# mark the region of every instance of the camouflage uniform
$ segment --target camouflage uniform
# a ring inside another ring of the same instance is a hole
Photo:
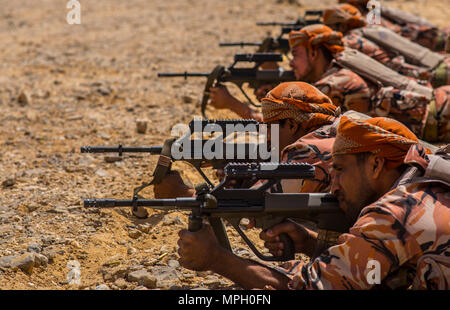
[[[405,183],[393,189],[376,202],[364,208],[350,231],[340,236],[338,244],[330,248],[307,264],[294,261],[288,263],[285,270],[291,279],[289,287],[293,289],[369,289],[374,287],[395,289],[412,287],[414,289],[437,289],[446,290],[450,289],[450,228],[448,224],[450,220],[450,204],[449,187],[441,183],[425,183]],[[428,161],[424,151],[418,146],[412,146],[405,159],[405,163],[419,163],[427,165]],[[370,270],[367,263],[372,260],[379,261],[381,285],[377,285],[367,280]]]
[[[326,125],[304,136],[292,144],[288,146],[282,151],[281,158],[281,162],[286,163],[307,163],[315,166],[315,178],[310,180],[281,180],[281,187],[272,190],[276,192],[297,193],[322,193],[329,192],[330,189],[331,177],[330,173],[332,165],[331,149],[335,138],[335,132],[331,129],[338,125],[339,119],[336,119],[332,125]]]
[[[282,180],[271,189],[274,192],[296,193],[303,192],[328,192],[330,189],[330,184],[331,178],[329,172],[331,168],[331,148],[334,142],[335,134],[332,133],[331,128],[339,123],[336,118],[339,114],[339,109],[331,102],[330,98],[308,83],[300,82],[287,82],[279,85],[270,91],[261,101],[263,118],[264,122],[271,122],[289,119],[293,120],[307,133],[292,144],[285,147],[281,153],[281,162],[286,163],[306,163],[316,166],[315,173],[316,177],[312,180],[291,179]]]
[[[398,11],[393,16],[405,14],[397,9],[386,7],[382,8],[380,21],[382,26],[386,27],[399,34],[413,41],[434,51],[443,51],[445,47],[445,43],[447,38],[450,33],[450,26],[443,29],[439,29],[428,21],[421,19],[415,21],[403,22],[401,18],[395,17],[388,18],[389,14],[385,11]],[[367,6],[368,0],[339,0],[339,3],[347,3],[353,5],[358,8],[363,15],[366,16],[368,12]]]
[[[345,46],[359,51],[367,55],[395,71],[407,76],[426,81],[431,82],[433,87],[438,87],[449,83],[450,67],[448,64],[450,57],[431,70],[428,66],[417,66],[406,62],[405,57],[400,53],[399,57],[396,52],[381,44],[375,43],[379,41],[375,41],[367,38],[364,33],[364,29],[375,30],[378,34],[379,38],[385,41],[392,40],[383,36],[383,33],[376,31],[376,29],[389,30],[387,33],[391,32],[395,33],[394,37],[400,35],[386,27],[378,27],[372,28],[356,7],[349,4],[341,4],[324,10],[323,15],[323,22],[330,27],[343,33],[342,41]],[[397,38],[399,39],[404,40],[403,38]]]
[[[371,109],[371,96],[376,90],[376,86],[371,83],[364,80],[359,75],[347,69],[343,69],[333,64],[330,69],[325,72],[321,79],[314,83],[317,88],[329,97],[336,106],[341,107],[342,111],[352,110],[367,114]]]
[[[381,25],[390,29],[398,34],[434,51],[440,52],[444,50],[447,37],[450,33],[450,28],[448,27],[441,30],[437,28],[424,25],[419,25],[408,23],[404,25],[400,25],[395,23],[387,18],[381,17]]]
[[[373,42],[354,32],[350,32],[342,38],[344,45],[351,48],[359,51],[367,55],[395,71],[406,76],[412,77],[416,79],[430,81],[434,75],[426,70],[428,69],[422,67],[413,65],[406,62],[403,56],[396,56]]]
[[[352,110],[366,114],[373,117],[380,116],[393,118],[400,121],[411,129],[415,134],[429,142],[440,141],[450,141],[450,86],[443,86],[433,90],[433,98],[431,102],[426,98],[419,96],[406,90],[400,90],[389,87],[379,87],[361,77],[352,71],[332,65],[332,66],[314,85],[331,99],[335,105],[341,107],[343,111]]]
[[[450,86],[443,86],[433,90],[433,97],[431,102],[425,97],[414,94],[407,90],[400,90],[389,87],[384,87],[380,88],[373,98],[373,110],[368,114],[372,116],[380,116],[393,118],[405,124],[418,136],[429,142],[442,141],[446,142],[450,141]]]

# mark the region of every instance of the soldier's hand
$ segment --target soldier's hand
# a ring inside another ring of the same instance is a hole
[[[212,270],[214,264],[220,263],[220,254],[223,249],[218,242],[210,225],[204,223],[202,229],[196,232],[191,232],[185,229],[180,231],[178,243],[179,248],[178,253],[180,257],[179,262],[182,267],[189,269],[199,271]]]
[[[266,97],[267,93],[275,87],[274,85],[270,84],[265,84],[258,87],[258,88],[254,90],[254,94],[256,98],[260,101],[265,97]]]
[[[191,197],[195,194],[195,190],[186,185],[183,181],[178,171],[170,171],[164,178],[160,184],[155,184],[153,190],[154,188],[154,194],[156,199],[172,198],[177,197]]]
[[[220,85],[220,86],[210,88],[210,103],[214,108],[219,109],[231,109],[231,106],[236,99],[229,93],[228,89],[224,86]]]
[[[296,253],[303,253],[308,255],[312,255],[314,251],[317,240],[317,233],[314,232],[299,224],[289,221],[287,221],[276,225],[260,233],[260,238],[265,241],[265,246],[273,256],[280,256],[283,254],[284,244],[280,241],[279,234],[285,233],[291,238],[294,244]]]
[[[225,176],[224,169],[220,169],[220,168],[216,170],[216,176],[219,180],[221,183],[225,178]],[[237,184],[236,180],[230,179],[225,186],[227,188],[232,188]]]

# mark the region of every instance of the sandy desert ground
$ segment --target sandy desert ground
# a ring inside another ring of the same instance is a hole
[[[128,210],[85,210],[82,205],[83,197],[105,197],[130,198],[134,187],[149,179],[157,158],[143,155],[126,155],[122,161],[108,162],[99,154],[80,154],[80,145],[160,145],[170,134],[171,127],[178,123],[187,123],[195,115],[200,115],[199,103],[205,79],[157,79],[157,71],[193,71],[208,72],[218,64],[229,65],[235,52],[252,52],[254,48],[219,48],[218,41],[260,41],[269,31],[274,35],[279,31],[277,27],[262,28],[255,25],[257,21],[293,21],[307,9],[321,9],[336,2],[331,0],[306,1],[248,0],[168,0],[81,0],[82,25],[67,25],[65,1],[49,0],[0,1],[0,159],[0,289],[49,289],[54,290],[77,289],[187,289],[192,288],[239,289],[229,281],[210,272],[194,272],[178,266],[176,244],[178,231],[187,226],[187,213],[151,211],[148,220],[135,220]],[[388,5],[398,7],[426,18],[440,26],[445,26],[450,15],[450,2],[440,0],[383,1]],[[173,167],[194,185],[202,181],[194,169],[183,163],[175,163]],[[81,280],[79,285],[67,283],[70,260],[80,264]],[[235,252],[244,257],[253,257],[236,234],[229,230]],[[136,120],[146,119],[149,125],[145,134],[136,133]],[[223,113],[216,113],[215,117],[234,117]],[[148,198],[153,196],[149,188],[145,193]],[[257,231],[250,233],[256,241]],[[232,92],[242,97],[235,88]]]

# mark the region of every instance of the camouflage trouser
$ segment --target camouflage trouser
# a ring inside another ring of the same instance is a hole
[[[431,83],[434,88],[440,87],[441,86],[450,85],[450,56],[447,56],[441,64],[435,69],[433,71]]]
[[[430,142],[450,142],[450,85],[437,88],[433,91],[434,95],[433,99],[430,103],[428,109],[428,113],[425,128],[423,134],[423,140]]]
[[[428,142],[450,142],[450,86],[443,86],[433,90],[433,97],[431,101],[426,97],[410,91],[394,89],[393,87],[384,87],[380,89],[372,100],[373,108],[371,116],[376,116],[389,117],[398,120],[404,124],[420,138]]]

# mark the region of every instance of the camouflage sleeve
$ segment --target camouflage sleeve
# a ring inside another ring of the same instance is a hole
[[[411,23],[407,23],[403,25],[396,24],[382,17],[381,22],[381,26],[388,28],[404,37],[408,39],[432,50],[438,52],[443,51],[445,47],[445,40],[447,37],[447,30],[445,29],[441,30],[437,28],[424,25],[415,24]]]
[[[316,87],[330,98],[336,106],[342,107],[343,111],[352,110],[363,113],[367,113],[370,111],[371,103],[370,99],[372,92],[368,85],[361,77],[349,70],[345,69],[342,69],[337,72],[326,76],[314,84]]]
[[[364,213],[350,230],[350,232],[340,236],[338,245],[331,247],[309,263],[305,264],[300,263],[296,265],[291,263],[289,273],[291,277],[290,288],[295,289],[369,289],[380,282],[390,274],[394,272],[403,264],[421,252],[420,247],[414,237],[408,234],[400,221],[384,206],[375,205],[364,209]],[[378,276],[374,273],[379,270]]]
[[[434,102],[430,103],[430,107],[427,122],[426,129],[436,131],[432,134],[424,135],[431,141],[435,141],[450,142],[450,85],[447,85],[434,89]]]
[[[395,71],[399,72],[400,74],[422,80],[430,80],[432,77],[432,72],[428,71],[426,68],[410,64],[406,62],[403,56],[397,56],[393,58],[386,64],[384,64]]]
[[[350,33],[346,35],[342,38],[344,45],[353,49],[357,50],[378,61],[383,64],[388,64],[391,59],[389,55],[385,50],[375,43],[365,38],[358,34],[350,32]]]
[[[281,158],[282,162],[291,163],[305,163],[313,165],[315,168],[315,175],[314,179],[308,180],[283,180],[281,184],[284,193],[295,192],[293,193],[305,192],[309,193],[322,192],[328,192],[330,188],[331,176],[330,177],[331,163],[331,153],[328,146],[333,144],[334,138],[321,139],[317,139],[305,137],[305,143],[296,143],[287,147],[281,154]]]

